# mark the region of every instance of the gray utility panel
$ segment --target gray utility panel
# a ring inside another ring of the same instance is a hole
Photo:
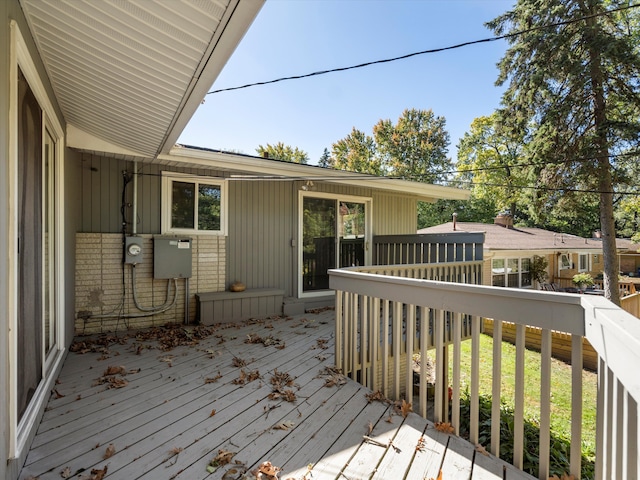
[[[154,237],[154,279],[190,278],[192,275],[192,242],[191,238],[183,237]]]

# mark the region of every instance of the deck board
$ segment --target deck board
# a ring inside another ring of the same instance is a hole
[[[96,468],[109,467],[105,480],[157,479],[218,480],[232,465],[223,466],[211,475],[205,469],[221,448],[235,453],[234,461],[250,470],[267,460],[282,468],[281,479],[302,479],[311,467],[313,480],[436,478],[442,469],[444,478],[459,478],[458,474],[480,479],[503,479],[504,463],[494,457],[475,454],[475,448],[461,439],[437,431],[430,422],[412,413],[404,418],[389,404],[367,400],[368,389],[347,379],[342,385],[325,386],[324,368],[334,366],[334,322],[332,310],[321,313],[209,327],[211,333],[196,344],[162,351],[153,339],[128,338],[93,353],[69,353],[19,478],[58,479],[67,467],[76,479]],[[276,370],[294,377],[295,402],[268,398],[273,389],[270,380]],[[136,372],[124,376],[129,383],[121,389],[111,389],[94,383],[110,365],[121,365]],[[261,377],[243,385],[236,384],[241,372],[259,371]],[[245,343],[250,335],[276,339],[283,348],[276,348],[277,344]],[[288,430],[274,429],[275,424],[292,422]],[[104,457],[109,444],[115,447],[115,454],[109,458]],[[366,434],[387,446],[376,445],[363,439]],[[234,364],[234,358],[248,363],[242,367]],[[505,471],[518,475],[513,467]],[[390,439],[398,450],[387,445]]]

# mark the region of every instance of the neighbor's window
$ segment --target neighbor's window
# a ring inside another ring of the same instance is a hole
[[[506,286],[514,288],[524,288],[532,286],[530,268],[531,258],[509,258],[507,259],[492,259],[492,286]]]
[[[589,254],[579,254],[579,272],[586,272],[590,270],[589,259]]]
[[[560,270],[566,269],[570,269],[571,267],[571,262],[570,255],[568,254],[561,254],[560,258],[559,267]]]
[[[226,234],[226,184],[224,180],[208,177],[202,177],[173,173],[163,172],[162,187],[163,208],[162,213],[162,233],[221,234]]]

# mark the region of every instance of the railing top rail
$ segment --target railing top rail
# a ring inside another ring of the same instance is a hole
[[[624,386],[626,390],[636,401],[640,403],[640,377],[637,370],[640,363],[640,320],[602,297],[580,296],[585,313],[585,336],[606,364]]]
[[[434,308],[508,321],[515,323],[585,336],[585,316],[581,295],[508,288],[502,288],[379,275],[346,269],[330,270],[330,288],[424,307]]]
[[[450,232],[452,233],[430,234],[415,234],[393,235],[378,235],[373,237],[374,244],[383,243],[396,243],[394,242],[404,243],[484,243],[485,234],[482,232]]]

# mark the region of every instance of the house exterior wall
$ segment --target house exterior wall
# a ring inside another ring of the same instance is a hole
[[[241,281],[248,289],[269,288],[284,290],[285,296],[298,297],[298,246],[299,193],[305,181],[259,181],[227,180],[228,233],[223,237],[201,236],[193,239],[196,245],[207,237],[217,245],[214,257],[203,257],[194,246],[195,262],[209,263],[211,270],[222,273],[212,282],[203,282],[194,275],[190,283],[190,319],[195,318],[195,293],[224,291],[232,282]],[[104,156],[77,152],[77,170],[81,210],[79,232],[95,236],[78,235],[76,291],[77,298],[75,312],[95,311],[96,296],[110,298],[100,314],[114,307],[108,292],[120,292],[122,281],[122,205],[124,181],[123,172],[133,173],[133,162]],[[372,198],[372,234],[414,234],[417,223],[416,200],[407,195],[395,195],[356,186],[316,182],[312,189],[316,193]],[[230,179],[230,172],[203,169],[170,167],[155,164],[138,162],[137,235],[150,238],[161,233],[161,176],[163,171],[169,171]],[[93,331],[116,325],[107,318],[95,323],[81,318],[75,323],[76,333]],[[125,216],[128,235],[132,230],[133,188],[130,184],[124,191]],[[155,318],[139,318],[129,323],[138,327],[167,322],[171,316],[167,313]],[[163,303],[166,282],[150,288],[160,292],[161,298],[152,295],[141,304]],[[104,272],[100,281],[80,275],[86,260],[94,265],[86,271]],[[153,283],[151,270],[140,267],[138,280]],[[99,251],[104,247],[113,252],[100,260]],[[178,307],[172,314],[180,321],[184,311]],[[152,261],[151,251],[145,247],[145,262]]]
[[[153,235],[149,234],[140,235],[143,239],[143,261],[135,267],[135,287],[138,304],[147,309],[170,303],[168,310],[152,316],[140,316],[142,312],[135,307],[133,295],[134,282],[132,266],[123,264],[123,239],[121,234],[77,233],[76,238],[76,307],[75,334],[80,335],[129,330],[180,322],[185,319],[185,301],[186,283],[184,279],[179,279],[168,288],[168,280],[153,278]],[[189,280],[189,322],[193,322],[196,315],[196,304],[193,297],[195,291],[224,291],[226,239],[222,236],[192,236],[192,276]]]

